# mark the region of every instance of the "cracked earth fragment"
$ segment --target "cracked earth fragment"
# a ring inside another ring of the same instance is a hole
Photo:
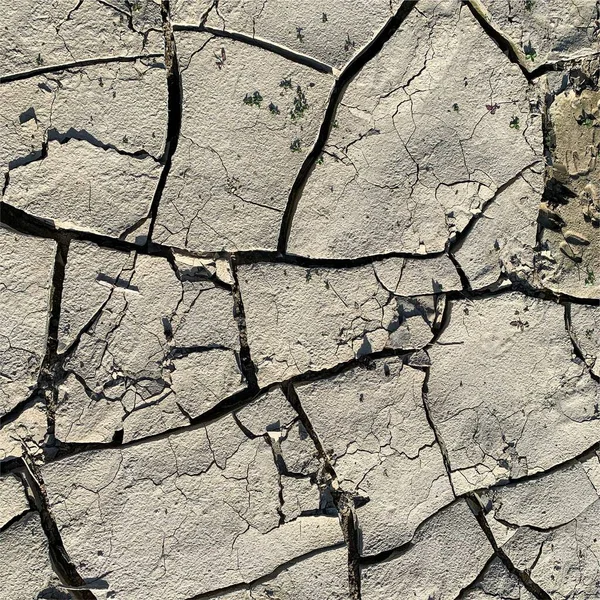
[[[374,361],[372,365],[345,372],[332,378],[295,387],[299,398],[335,470],[340,488],[356,496],[358,503],[357,516],[361,537],[362,554],[367,556],[395,548],[410,541],[418,525],[454,498],[444,466],[442,455],[427,420],[422,401],[422,391],[425,373],[403,365],[400,359]]]
[[[396,251],[425,254],[443,251],[446,242],[460,232],[497,191],[525,169],[541,161],[540,118],[535,109],[535,97],[519,68],[510,63],[490,38],[481,35],[481,29],[471,13],[454,2],[426,2],[412,13],[383,49],[349,85],[342,98],[326,144],[305,187],[292,225],[289,248],[294,253],[318,257],[345,258]]]
[[[302,0],[295,2],[283,2],[275,0],[240,2],[236,0],[221,0],[217,2],[202,0],[173,0],[172,5],[172,17],[177,24],[204,25],[212,29],[243,33],[249,36],[261,38],[317,59],[336,68],[341,68],[359,52],[370,41],[397,9],[401,2],[397,0],[377,0],[370,2],[356,2],[336,4],[319,0]],[[286,11],[286,20],[281,19],[281,11]]]
[[[70,0],[56,0],[39,4],[34,0],[27,0],[18,3],[8,2],[3,3],[3,32],[5,43],[0,60],[0,76],[29,72],[59,65],[105,57],[132,56],[163,53],[162,24],[160,14],[160,4],[155,0],[139,0],[132,2],[125,0],[84,0],[77,2]]]
[[[553,302],[530,298],[516,292],[474,300],[462,300],[452,303],[450,324],[430,351],[432,368],[427,398],[432,420],[447,450],[455,490],[460,493],[542,471],[577,455],[595,443],[599,436],[598,403],[598,384],[589,374],[582,360],[576,357],[564,320],[564,307]]]
[[[590,0],[384,0],[341,2],[269,0],[29,0],[4,4],[0,17],[5,43],[0,51],[0,248],[0,599],[17,600],[596,600],[600,595],[599,257],[600,191],[597,171],[600,71],[597,2]]]
[[[181,135],[159,212],[154,241],[198,252],[253,249],[276,249],[279,226],[293,180],[306,154],[313,145],[323,113],[332,78],[284,59],[266,51],[240,42],[215,38],[207,34],[181,32],[176,35],[183,95]]]
[[[83,577],[98,578],[104,573],[114,595],[137,595],[149,598],[189,598],[197,594],[242,583],[249,583],[272,572],[281,565],[316,549],[338,545],[342,539],[337,517],[319,513],[318,498],[311,515],[300,515],[286,522],[280,521],[279,474],[268,438],[273,430],[268,400],[262,429],[256,417],[248,417],[262,435],[248,436],[230,415],[212,424],[144,444],[121,449],[102,450],[67,458],[44,467],[43,474],[50,493],[51,504],[65,545]]]
[[[458,275],[447,256],[426,262],[415,259],[389,259],[353,269],[319,268],[304,268],[292,265],[266,264],[242,265],[239,270],[240,285],[246,313],[248,340],[257,369],[260,386],[284,380],[308,370],[319,370],[388,348],[407,350],[424,347],[432,340],[440,324],[444,306],[444,293],[461,287]]]
[[[56,417],[58,439],[64,442],[109,442],[118,430],[124,430],[124,442],[184,425],[222,400],[245,387],[238,364],[239,334],[234,318],[233,299],[230,291],[187,269],[180,271],[163,258],[108,250],[86,242],[73,242],[69,250],[59,330],[59,345],[64,361],[65,380],[59,391],[60,395]]]

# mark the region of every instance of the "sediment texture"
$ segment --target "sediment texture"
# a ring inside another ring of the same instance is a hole
[[[310,0],[93,0],[0,2],[0,22],[5,39],[0,52],[0,246],[0,598],[14,600],[592,600],[600,597],[600,169],[596,164],[600,135],[600,10],[595,0],[389,0],[323,2]]]

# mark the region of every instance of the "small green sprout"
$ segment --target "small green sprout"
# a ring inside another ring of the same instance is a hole
[[[459,107],[458,103],[454,103],[452,107],[455,112],[459,112]]]
[[[293,100],[293,106],[290,112],[290,116],[293,121],[303,116],[309,105],[306,98],[305,94],[299,85],[298,85],[296,89],[296,95]]]
[[[322,15],[322,22],[324,23],[328,21],[328,19],[327,14],[323,12]]]
[[[283,79],[278,86],[285,90],[289,90],[292,89],[292,82],[291,78],[287,79]]]
[[[243,100],[244,104],[251,106],[255,106],[260,107],[263,98],[259,91],[256,91],[251,94],[246,94]]]
[[[304,34],[303,36],[302,31],[305,29],[301,27],[297,27],[296,29],[297,33],[296,36],[300,43],[303,43],[304,39]]]
[[[524,52],[525,56],[528,60],[535,61],[537,54],[535,50],[529,42],[524,48]]]
[[[512,128],[516,130],[520,129],[520,120],[518,116],[513,116],[509,124],[510,128]]]
[[[271,114],[275,115],[279,115],[280,113],[279,107],[272,102],[268,105],[268,108]]]
[[[302,143],[300,139],[296,138],[291,142],[290,146],[290,150],[293,152],[300,152]]]
[[[44,62],[42,58],[40,53],[38,53],[38,56],[36,58],[36,64],[39,66],[43,65]]]
[[[586,272],[585,285],[594,285],[596,280],[594,270],[589,267],[586,267]]]

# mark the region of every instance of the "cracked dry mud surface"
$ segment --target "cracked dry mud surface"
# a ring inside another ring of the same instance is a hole
[[[587,0],[55,0],[45,2],[0,0],[0,172],[0,307],[0,600],[593,600],[600,598],[600,99],[600,2]]]

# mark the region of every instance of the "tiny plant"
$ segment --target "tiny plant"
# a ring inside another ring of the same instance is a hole
[[[300,152],[301,150],[301,141],[298,137],[291,142],[290,146],[290,150],[293,152]]]
[[[275,115],[279,115],[280,113],[279,107],[272,102],[268,105],[268,108],[271,114]]]
[[[222,47],[220,53],[221,54],[214,53],[214,56],[216,60],[215,63],[217,67],[218,67],[220,71],[225,65],[226,61],[226,52],[224,47]]]
[[[537,54],[535,50],[529,42],[524,48],[524,52],[525,56],[528,60],[535,61]]]
[[[496,103],[492,104],[494,105],[486,104],[486,108],[493,116],[496,112],[500,107],[497,103]]]
[[[138,0],[136,0],[132,5],[132,11],[135,12],[139,11],[142,7],[142,3]]]
[[[305,29],[301,27],[297,27],[296,29],[297,33],[296,36],[300,43],[303,43],[304,39],[304,34],[303,36],[302,31]]]
[[[260,107],[263,98],[259,91],[256,91],[251,94],[246,94],[243,100],[244,104],[251,106],[255,106]]]
[[[455,112],[459,112],[459,107],[458,103],[454,103],[452,107],[454,111]]]
[[[290,116],[293,121],[303,116],[309,105],[306,98],[305,94],[299,85],[296,88],[296,95],[293,100],[293,106],[290,112]]]
[[[353,48],[355,47],[355,42],[352,40],[351,39],[349,34],[347,34],[347,37],[344,46],[346,52],[347,52]]]
[[[339,126],[338,121],[336,120],[334,120],[332,124],[332,127],[337,129]]]
[[[577,122],[579,125],[583,125],[588,127],[592,127],[594,125],[595,117],[593,114],[588,113],[585,111],[583,111],[580,117],[577,118]]]
[[[585,285],[594,285],[596,280],[595,279],[595,275],[594,270],[589,267],[586,267],[586,272]]]
[[[327,14],[323,12],[322,15],[322,22],[324,23],[328,21],[328,19]]]
[[[518,116],[513,116],[509,124],[510,128],[516,129],[516,130],[520,129],[520,120]]]
[[[283,89],[284,90],[289,90],[293,87],[291,78],[289,79],[282,79],[279,85],[279,87]]]
[[[323,158],[323,154],[321,154],[318,158],[316,162],[316,164],[320,165],[323,164],[324,160]]]
[[[36,64],[39,66],[43,65],[43,60],[40,53],[38,53],[38,56],[36,58]]]

